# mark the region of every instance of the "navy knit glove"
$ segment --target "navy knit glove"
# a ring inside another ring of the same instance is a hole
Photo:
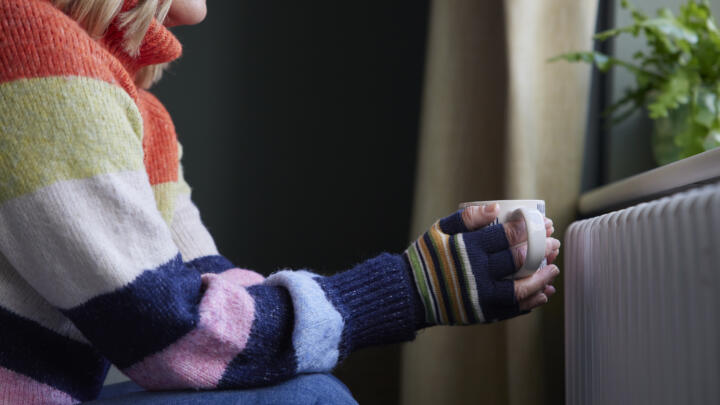
[[[462,219],[460,211],[438,221],[404,252],[410,265],[419,296],[425,311],[425,320],[428,325],[487,323],[512,317],[521,314],[515,294],[513,281],[503,279],[517,271],[505,232],[502,225],[492,225],[476,231],[469,231]]]

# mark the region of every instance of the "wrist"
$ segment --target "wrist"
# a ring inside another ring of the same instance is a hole
[[[411,264],[407,253],[403,253],[402,256],[405,273],[408,278],[411,292],[414,317],[414,323],[416,330],[422,329],[434,325],[428,321],[426,313],[426,308],[419,293],[415,278],[413,274],[413,268]]]
[[[340,357],[344,358],[351,352],[362,347],[373,345],[413,340],[416,329],[416,313],[418,304],[414,285],[405,261],[401,255],[384,254],[361,263],[349,270],[332,276],[317,279],[331,301],[341,314],[345,322],[340,347]]]

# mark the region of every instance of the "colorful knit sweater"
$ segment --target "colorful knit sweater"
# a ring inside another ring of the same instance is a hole
[[[95,399],[111,362],[146,389],[238,388],[270,384],[300,373],[327,371],[356,348],[413,338],[420,307],[412,279],[403,256],[384,254],[335,276],[321,277],[305,271],[280,271],[267,278],[248,270],[239,269],[219,254],[190,197],[190,189],[182,178],[176,134],[168,113],[156,98],[132,84],[134,75],[142,66],[175,60],[182,51],[177,39],[162,25],[154,21],[136,58],[126,54],[121,45],[123,33],[114,21],[104,38],[94,39],[47,0],[1,0],[0,5],[0,403],[22,404],[39,403],[64,404]],[[123,8],[128,9],[134,1],[127,0]]]

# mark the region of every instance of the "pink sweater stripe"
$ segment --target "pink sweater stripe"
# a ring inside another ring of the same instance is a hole
[[[255,284],[258,280],[262,281],[262,277],[246,270],[232,269],[220,274],[202,274],[203,284],[206,290],[199,307],[200,319],[197,327],[178,341],[161,351],[124,370],[124,373],[147,389],[151,390],[191,388],[211,389],[216,387],[230,362],[245,348],[255,316],[254,301],[245,289],[243,285]]]
[[[37,404],[50,404],[57,405],[76,404],[80,402],[66,393],[26,376],[12,371],[0,366],[0,400],[9,400],[8,404],[24,405]]]
[[[242,269],[234,268],[221,273],[226,281],[239,285],[243,287],[248,287],[262,283],[265,279],[262,275],[253,271]]]

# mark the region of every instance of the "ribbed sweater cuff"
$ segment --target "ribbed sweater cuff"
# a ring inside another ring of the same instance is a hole
[[[328,297],[341,314],[345,323],[340,348],[340,358],[344,358],[352,351],[367,346],[412,340],[420,320],[416,319],[421,313],[417,308],[422,308],[407,263],[401,255],[384,254],[359,264],[350,270],[330,277],[325,277],[318,280]]]

